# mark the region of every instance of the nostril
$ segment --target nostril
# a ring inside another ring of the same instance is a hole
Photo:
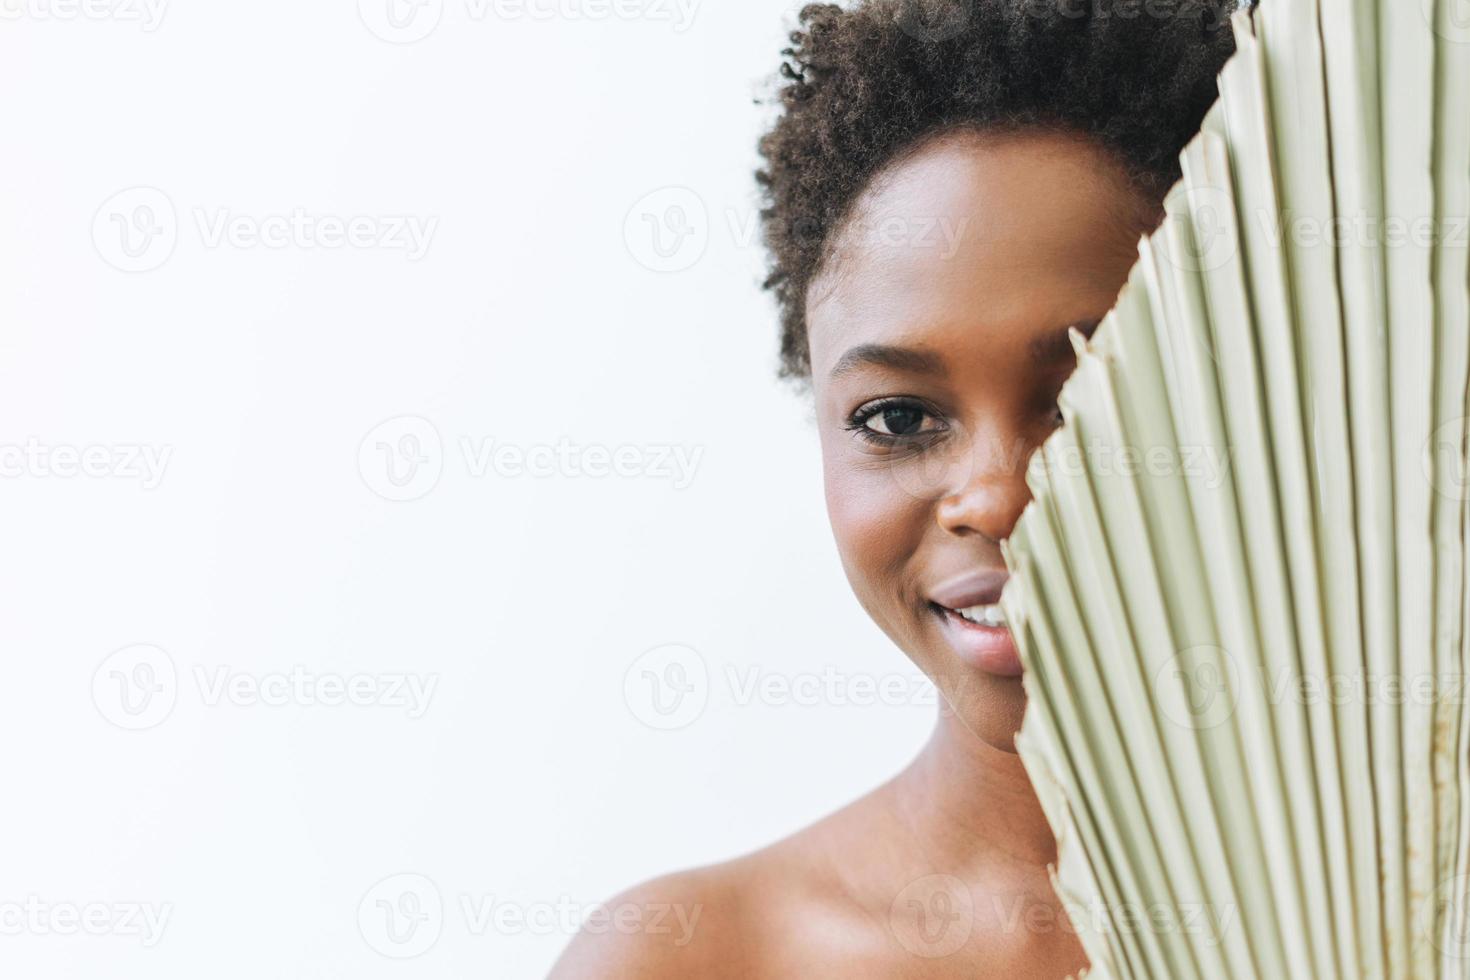
[[[963,492],[943,498],[936,507],[935,515],[938,525],[946,531],[957,536],[977,534],[997,544],[1010,534],[1030,498],[1030,493],[1023,480],[1006,479],[972,485]]]

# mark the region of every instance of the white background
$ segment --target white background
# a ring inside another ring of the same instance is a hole
[[[0,603],[5,627],[0,706],[7,786],[0,817],[0,974],[11,977],[539,977],[551,966],[580,910],[646,877],[757,848],[839,806],[892,774],[918,749],[934,712],[912,668],[865,618],[842,579],[823,509],[815,434],[803,395],[775,380],[776,320],[755,225],[755,140],[771,110],[759,106],[797,6],[784,0],[622,1],[615,11],[429,0],[394,29],[382,0],[175,0],[150,13],[140,0],[3,0],[0,39],[5,184],[0,201]],[[292,675],[366,684],[365,704],[327,704],[294,688],[266,703],[250,689]],[[411,938],[383,935],[384,907],[411,891],[443,906]],[[398,247],[393,218],[433,224],[422,256]],[[436,687],[419,718],[391,687],[407,674]],[[549,475],[516,474],[514,460],[569,446]],[[296,210],[325,229],[258,243]],[[627,473],[594,477],[579,469],[621,446]],[[132,905],[168,915],[160,935],[124,915]],[[686,480],[656,458],[666,446],[697,462]],[[335,241],[330,222],[364,218],[357,245]],[[651,678],[686,687],[688,699],[652,701]],[[67,911],[98,916],[95,936],[68,924]],[[168,454],[151,474],[131,453]]]

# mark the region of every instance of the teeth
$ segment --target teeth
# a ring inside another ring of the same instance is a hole
[[[998,604],[990,604],[988,605],[981,605],[955,610],[962,618],[978,624],[990,627],[999,627],[1007,625],[1002,607]]]

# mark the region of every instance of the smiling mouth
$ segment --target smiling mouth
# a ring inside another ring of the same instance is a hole
[[[930,601],[929,606],[940,622],[942,631],[957,656],[965,663],[986,673],[1002,677],[1018,677],[1023,671],[1018,651],[999,603],[986,603],[957,608],[953,608]]]
[[[938,607],[943,610],[976,625],[994,628],[1007,626],[1004,611],[999,603],[976,604],[965,608],[953,609],[943,606]]]

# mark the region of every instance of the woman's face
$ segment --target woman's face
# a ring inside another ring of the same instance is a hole
[[[1068,329],[1089,333],[1113,303],[1136,256],[1137,238],[1151,226],[1149,205],[1105,152],[1080,138],[1044,133],[989,135],[962,133],[941,137],[888,168],[864,193],[807,296],[807,322],[828,509],[844,568],[857,597],[874,620],[935,682],[962,721],[985,742],[1010,750],[1025,707],[1017,651],[1005,626],[985,625],[1006,576],[1000,548],[1030,497],[1024,478],[1029,455],[1058,424],[1056,398],[1074,363]]]

